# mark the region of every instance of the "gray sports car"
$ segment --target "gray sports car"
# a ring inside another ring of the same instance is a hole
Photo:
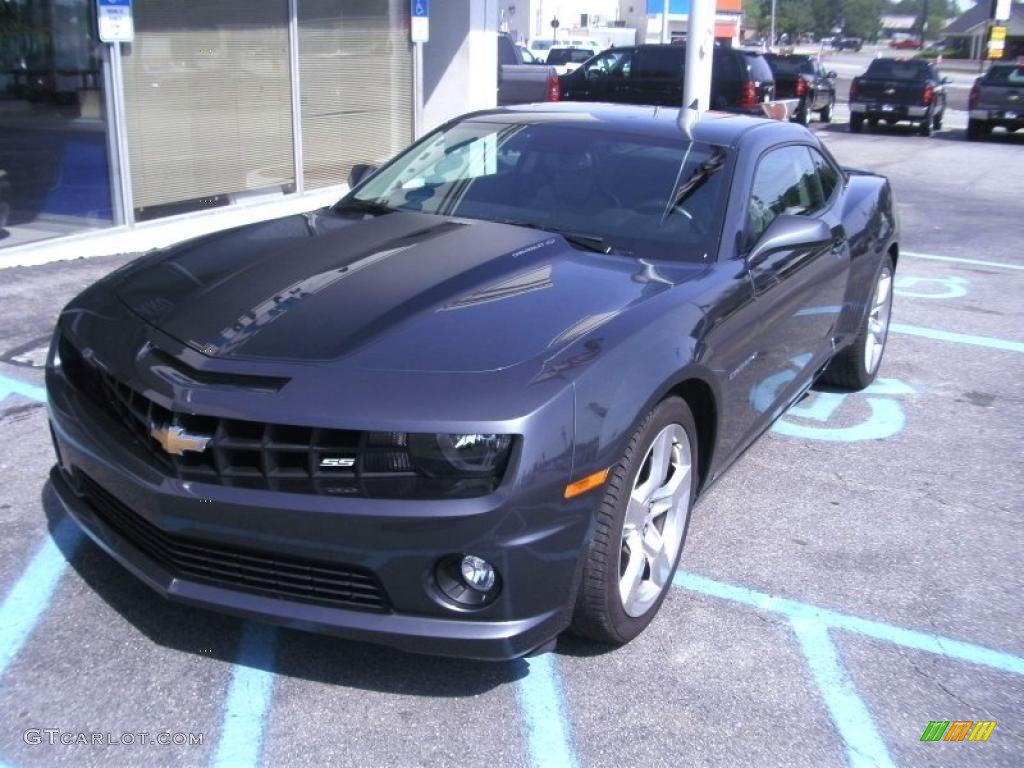
[[[815,136],[796,124],[711,113],[698,122],[692,142],[680,134],[674,110],[591,104],[553,104],[475,113],[434,130],[382,168],[354,167],[352,191],[332,207],[213,234],[145,256],[97,282],[72,301],[60,315],[46,372],[56,456],[51,482],[69,513],[115,560],[167,598],[279,623],[423,652],[498,660],[546,649],[564,629],[612,645],[635,638],[656,614],[680,560],[693,501],[788,407],[817,381],[844,388],[862,388],[876,377],[886,341],[898,247],[892,190],[884,177],[840,167]]]

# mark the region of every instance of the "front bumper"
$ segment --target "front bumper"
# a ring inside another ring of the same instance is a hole
[[[866,117],[893,120],[923,120],[928,116],[930,107],[926,106],[889,104],[875,102],[853,101],[849,105],[851,113],[862,114]]]
[[[161,595],[176,601],[291,627],[384,644],[406,651],[487,660],[517,659],[548,642],[569,625],[579,571],[579,554],[589,528],[591,499],[585,497],[568,504],[560,496],[565,482],[527,485],[517,478],[486,497],[435,501],[324,497],[188,482],[165,476],[118,433],[118,425],[96,409],[57,372],[47,373],[51,424],[59,462],[51,473],[53,488],[67,512],[101,548]],[[383,610],[366,610],[271,594],[182,573],[139,545],[139,537],[103,514],[82,484],[82,475],[141,520],[146,529],[185,542],[185,546],[208,546],[315,564],[344,564],[374,574],[386,597]],[[481,609],[458,608],[444,598],[433,583],[434,566],[442,556],[472,552],[495,565],[502,577],[502,590],[494,602]]]

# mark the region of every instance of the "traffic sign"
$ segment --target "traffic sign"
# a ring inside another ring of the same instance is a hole
[[[411,16],[411,40],[415,43],[426,43],[429,39],[429,0],[410,0]]]
[[[98,33],[100,40],[107,43],[132,42],[134,37],[134,32],[132,10],[132,0],[97,0],[97,11]]]

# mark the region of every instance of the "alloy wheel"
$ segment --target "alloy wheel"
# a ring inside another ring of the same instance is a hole
[[[873,374],[877,369],[880,362],[886,341],[891,313],[892,299],[892,273],[889,266],[884,266],[879,276],[868,320],[867,332],[865,336],[865,344],[864,363],[868,374]]]
[[[620,548],[619,591],[624,612],[631,617],[641,617],[652,607],[667,584],[681,546],[690,506],[692,456],[689,436],[682,425],[674,423],[664,427],[654,439],[637,474],[627,505]]]

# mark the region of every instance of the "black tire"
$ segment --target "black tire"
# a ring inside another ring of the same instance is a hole
[[[879,123],[879,118],[875,117],[872,117],[867,120],[869,127],[872,131],[877,131]]]
[[[892,282],[894,267],[891,255],[886,254],[872,284],[871,292],[867,300],[867,306],[855,339],[851,344],[836,353],[821,377],[823,383],[851,391],[864,389],[874,381],[880,368],[888,336],[888,328],[893,295]],[[887,300],[888,306],[885,321],[885,331],[881,350],[872,370],[868,364],[866,353],[866,344],[869,331],[869,325],[880,279],[887,270],[890,280]]]
[[[943,125],[944,110],[938,113],[935,117],[933,122],[933,126],[935,130],[941,130]]]
[[[969,118],[967,127],[966,136],[968,140],[973,141],[979,140],[984,138],[989,134],[990,129],[984,121]]]
[[[863,125],[864,119],[862,114],[852,114],[850,118],[849,128],[852,133],[861,133],[863,130]]]
[[[824,123],[830,123],[832,119],[832,116],[835,100],[833,95],[829,100],[828,105],[819,111],[820,120]]]
[[[807,108],[806,104],[802,104],[798,109],[792,120],[792,121],[807,127],[810,124],[811,120],[810,110]]]
[[[933,130],[933,119],[930,115],[919,124],[918,132],[921,136],[928,137],[932,136]]]
[[[669,589],[684,545],[697,484],[698,460],[695,423],[688,405],[680,397],[669,397],[661,402],[645,416],[631,438],[620,461],[611,469],[599,507],[593,533],[583,553],[584,560],[582,577],[570,630],[575,635],[597,642],[615,645],[625,644],[641,633],[656,615]],[[682,425],[689,440],[691,455],[689,500],[678,548],[667,580],[657,598],[642,615],[634,617],[626,613],[619,590],[620,570],[623,551],[623,531],[628,500],[656,436],[666,427],[673,424]]]

